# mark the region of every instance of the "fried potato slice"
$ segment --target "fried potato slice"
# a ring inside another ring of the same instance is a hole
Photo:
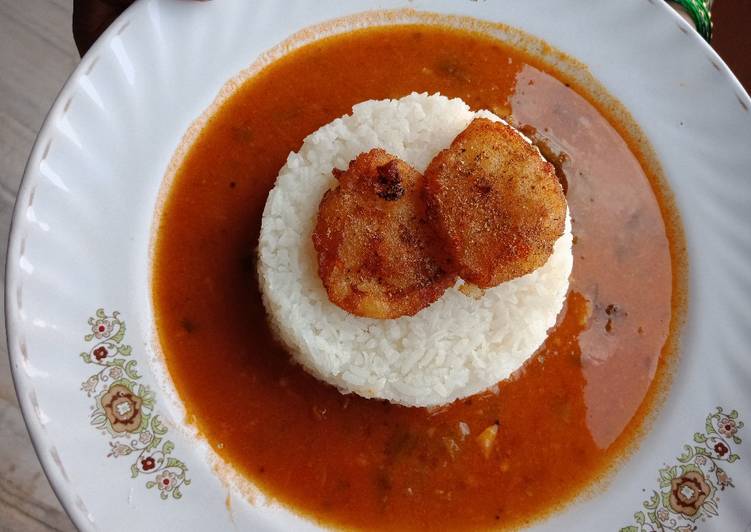
[[[534,146],[525,141],[518,132],[508,125],[477,117],[451,144],[434,158],[425,173],[427,206],[431,223],[446,246],[444,270],[457,272],[460,277],[480,288],[489,288],[531,272],[544,264],[552,253],[554,244],[565,230],[566,200],[552,164],[545,161]]]
[[[339,186],[326,192],[320,204],[312,240],[318,256],[319,275],[332,302],[354,315],[382,319],[413,315],[439,298],[456,278],[444,269],[438,256],[441,245],[427,220],[424,193],[424,177],[406,163],[380,149],[373,149],[350,162],[347,171],[334,170],[333,174],[339,181]]]

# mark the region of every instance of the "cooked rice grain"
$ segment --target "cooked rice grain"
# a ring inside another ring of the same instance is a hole
[[[553,254],[544,266],[525,276],[487,290],[480,299],[468,298],[459,291],[460,281],[435,303],[412,316],[386,321],[353,316],[330,302],[317,272],[317,261],[311,238],[320,201],[325,191],[337,184],[330,171],[335,167],[342,169],[360,153],[379,147],[402,159],[420,171],[477,116],[501,120],[488,111],[472,112],[462,100],[416,93],[397,100],[367,101],[354,106],[352,114],[336,119],[307,137],[299,151],[290,155],[266,201],[260,237],[258,270],[262,293],[272,328],[300,364],[316,377],[348,392],[410,406],[435,406],[482,391],[504,379],[521,366],[544,341],[563,304],[573,263],[571,225],[568,215],[565,234],[556,242]]]

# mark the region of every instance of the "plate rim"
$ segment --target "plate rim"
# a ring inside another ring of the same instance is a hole
[[[97,39],[65,81],[45,117],[35,139],[24,169],[10,223],[5,265],[5,293],[4,297],[6,336],[11,374],[20,409],[34,449],[52,489],[67,514],[79,529],[87,529],[92,523],[76,503],[77,492],[71,482],[64,478],[51,454],[54,444],[34,412],[34,407],[26,392],[33,389],[33,384],[19,368],[23,354],[18,339],[23,326],[11,298],[18,284],[19,239],[24,225],[23,208],[28,204],[30,191],[40,178],[34,167],[40,160],[42,152],[47,150],[54,136],[52,129],[77,80],[91,68],[97,57],[113,38],[125,29],[130,23],[128,19],[147,8],[149,0],[136,0]],[[677,13],[665,2],[658,0],[656,5],[663,4],[659,9],[682,28],[689,31],[689,38],[703,47],[704,52],[719,65],[720,74],[733,86],[736,96],[742,104],[751,108],[751,97],[724,61],[708,43]],[[656,0],[646,0],[654,6]]]
[[[10,364],[10,372],[23,421],[29,435],[35,454],[41,465],[46,479],[60,504],[78,530],[87,530],[92,523],[76,503],[77,492],[67,486],[70,482],[64,478],[51,454],[54,447],[50,437],[33,412],[34,407],[24,392],[33,386],[18,369],[22,355],[17,339],[22,325],[18,319],[17,311],[11,300],[12,289],[17,286],[18,262],[17,252],[22,223],[22,206],[28,203],[29,191],[40,177],[33,172],[34,163],[39,161],[42,150],[48,149],[52,140],[52,127],[76,81],[96,62],[96,58],[111,39],[122,31],[129,24],[126,20],[136,12],[145,8],[148,0],[137,0],[123,11],[101,34],[83,56],[62,85],[48,111],[36,136],[25,165],[11,216],[4,268],[4,294],[3,301],[5,316],[6,343]]]

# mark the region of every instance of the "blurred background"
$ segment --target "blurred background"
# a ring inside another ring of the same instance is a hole
[[[25,164],[36,135],[52,102],[68,76],[80,61],[71,30],[73,0],[0,0],[0,245],[1,261],[5,263],[6,245],[13,206]],[[75,529],[54,495],[36,457],[19,410],[9,368],[3,316],[0,327],[0,531],[70,531]],[[751,0],[716,0],[713,7],[714,33],[712,45],[733,71],[747,90],[751,87]]]

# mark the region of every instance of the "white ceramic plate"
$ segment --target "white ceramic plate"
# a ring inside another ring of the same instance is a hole
[[[751,101],[724,64],[662,1],[535,0],[494,2],[435,0],[356,0],[216,1],[139,0],[98,41],[68,81],[46,120],[30,158],[15,212],[7,266],[6,306],[10,352],[19,397],[36,449],[59,498],[82,530],[143,530],[306,529],[314,526],[275,504],[249,503],[214,472],[217,466],[206,447],[181,428],[182,412],[156,359],[149,293],[149,246],[156,200],[168,163],[188,127],[212,102],[223,85],[265,51],[297,31],[320,22],[374,8],[408,8],[466,15],[509,24],[540,38],[587,64],[596,78],[631,111],[655,149],[675,195],[684,220],[690,263],[690,300],[680,362],[669,396],[640,448],[598,494],[576,503],[536,526],[546,530],[611,530],[630,525],[642,530],[661,529],[650,521],[650,510],[671,530],[690,524],[706,530],[743,531],[750,527],[751,451],[741,420],[751,412],[751,305],[751,281],[748,265],[751,255]],[[708,450],[705,460],[690,459],[711,487],[692,519],[667,510],[661,498],[653,511],[643,505],[654,493],[668,493],[680,456],[687,444]],[[119,370],[85,362],[102,348],[129,352],[120,374],[134,383],[132,391],[111,389],[102,397]],[[155,468],[145,471],[136,451],[123,455],[126,446],[141,449],[157,439]],[[122,428],[135,431],[113,433],[100,403],[114,400]],[[140,432],[129,425],[128,408],[151,420]],[[714,451],[720,441],[730,450],[725,454]],[[642,511],[643,526],[634,519]]]

